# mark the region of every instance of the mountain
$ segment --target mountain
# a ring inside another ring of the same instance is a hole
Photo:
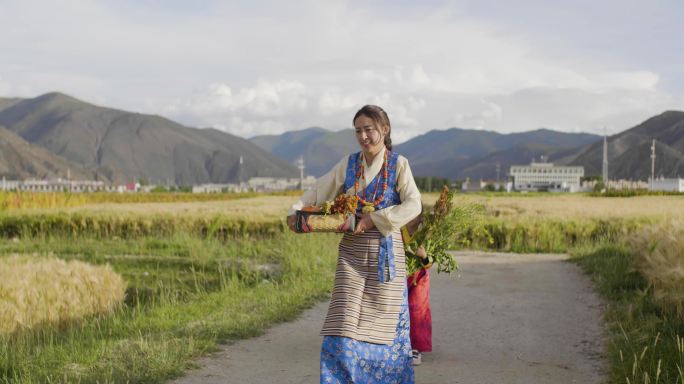
[[[181,185],[211,182],[216,183],[233,182],[255,176],[297,176],[298,172],[296,168],[246,140],[214,129],[197,129],[184,126],[163,117],[129,112],[92,105],[60,93],[50,93],[32,99],[6,100],[0,103],[0,124],[34,145],[42,147],[56,155],[84,167],[103,179],[118,183],[141,179],[162,183],[169,181]],[[240,157],[244,160],[241,168]]]
[[[349,129],[338,131],[332,131],[316,127],[296,131],[292,131],[279,135],[268,135],[256,136],[250,139],[251,142],[275,155],[292,163],[303,156],[306,173],[317,177],[326,173],[345,155],[359,150],[353,130]]]
[[[600,139],[597,135],[582,133],[566,133],[543,129],[528,132],[505,134],[489,131],[453,128],[446,130],[433,130],[395,146],[395,150],[410,161],[413,173],[417,176],[431,176],[461,179],[468,177],[472,179],[486,178],[493,179],[497,177],[496,168],[499,163],[499,176],[504,179],[511,165],[528,163],[534,158],[539,158],[542,154],[552,160],[573,155],[581,148]],[[359,150],[352,130],[332,132],[321,128],[309,128],[277,135],[258,136],[251,139],[257,145],[286,160],[293,161],[303,155],[307,167],[307,173],[319,176],[323,174],[345,155]]]
[[[575,153],[579,148],[599,140],[600,136],[583,133],[566,133],[543,129],[519,133],[503,134],[491,131],[473,130],[453,128],[446,130],[433,130],[397,146],[396,150],[408,158],[415,176],[433,176],[454,179],[497,179],[505,179],[511,165],[530,163],[533,158],[539,159],[543,154],[551,161]],[[497,164],[499,170],[497,176]]]
[[[0,111],[22,100],[23,99],[15,98],[0,98]]]
[[[44,178],[54,179],[55,178],[65,178],[69,175],[75,179],[93,179],[94,174],[86,169],[82,166],[71,162],[52,153],[44,148],[31,144],[15,133],[1,126],[0,127],[0,175],[9,179]]]
[[[597,140],[599,136],[583,133],[566,133],[543,129],[519,133],[503,134],[491,131],[452,128],[447,130],[433,130],[397,146],[397,150],[411,160],[416,162],[431,161],[436,161],[458,157],[478,158],[496,152],[512,148],[519,145],[532,144],[542,144],[557,147],[569,148],[582,146]],[[425,151],[428,147],[431,151]]]
[[[651,174],[651,160],[650,160],[652,140],[656,140],[655,176],[668,178],[680,176],[684,176],[684,112],[678,111],[668,111],[653,117],[632,128],[607,138],[608,145],[609,178],[614,179],[632,179],[647,180]],[[569,158],[568,162],[585,167],[585,175],[600,175],[602,170],[603,140],[585,148],[573,157]]]

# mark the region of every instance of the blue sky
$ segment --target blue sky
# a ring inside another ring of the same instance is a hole
[[[520,0],[515,2],[487,1],[252,1],[248,2],[156,0],[132,1],[0,1],[0,53],[0,97],[33,97],[46,92],[60,91],[97,104],[138,112],[160,114],[194,127],[215,127],[243,137],[321,126],[335,130],[349,127],[354,112],[365,103],[377,103],[390,112],[395,143],[434,129],[457,127],[511,132],[545,128],[574,132],[619,132],[667,109],[684,109],[684,25],[684,1],[585,0],[565,1]]]

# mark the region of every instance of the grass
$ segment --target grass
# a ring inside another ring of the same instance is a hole
[[[95,315],[57,326],[43,326],[1,337],[0,343],[0,382],[160,382],[179,374],[192,365],[193,359],[214,349],[218,343],[257,335],[273,323],[292,319],[304,308],[325,297],[331,287],[336,257],[336,235],[294,235],[286,231],[281,220],[296,195],[270,196],[261,195],[218,201],[106,201],[53,208],[27,207],[6,211],[0,215],[0,258],[13,254],[42,256],[52,254],[63,260],[78,260],[94,265],[108,265],[128,283],[124,305],[109,316]],[[677,291],[657,278],[666,276],[681,285],[678,275],[670,274],[681,261],[684,250],[675,249],[665,258],[652,254],[648,265],[644,250],[654,250],[652,239],[662,237],[663,227],[647,234],[643,229],[684,216],[684,199],[680,196],[641,196],[625,198],[596,198],[586,195],[549,194],[521,195],[494,194],[470,195],[457,195],[456,206],[485,204],[486,219],[464,229],[455,246],[522,252],[571,252],[593,278],[607,302],[606,321],[610,329],[611,383],[684,383],[680,369],[684,369],[684,331],[677,307]],[[646,246],[625,245],[624,238],[643,236]],[[424,202],[429,205],[437,195],[424,194]],[[662,243],[665,250],[672,248],[676,242]],[[672,239],[684,238],[674,233]]]
[[[122,278],[108,266],[95,266],[79,261],[66,261],[50,257],[44,258],[14,255],[0,259],[0,334],[14,333],[22,329],[30,329],[46,325],[59,325],[88,316],[110,314],[123,302],[126,286]]]
[[[0,382],[160,382],[180,374],[191,365],[194,358],[214,349],[217,343],[256,335],[275,322],[290,320],[304,309],[325,296],[331,288],[337,249],[328,245],[337,236],[320,234],[301,236],[283,233],[259,239],[248,236],[227,240],[198,238],[184,233],[179,233],[167,238],[150,237],[102,240],[89,237],[71,238],[48,236],[3,241],[0,245],[0,254],[21,253],[53,253],[61,258],[82,260],[94,264],[109,264],[129,282],[127,304],[110,316],[94,317],[62,327],[48,326],[4,336],[0,340]]]
[[[0,191],[0,211],[32,209],[55,209],[88,205],[109,204],[170,203],[220,201],[226,201],[263,196],[299,196],[302,191],[290,191],[263,193],[252,192],[232,193],[214,193],[210,194],[202,193],[171,192],[149,193],[117,193],[105,192],[83,193],[55,192],[41,192],[37,193],[20,191],[14,192]]]
[[[610,364],[609,383],[684,383],[684,342],[680,335],[684,335],[684,320],[665,311],[663,304],[653,296],[649,282],[635,267],[634,251],[624,245],[606,244],[594,247],[575,251],[575,260],[589,273],[607,303],[604,313],[604,318],[609,330],[608,356]]]

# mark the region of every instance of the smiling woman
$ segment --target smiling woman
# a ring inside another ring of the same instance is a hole
[[[288,224],[294,231],[294,212],[306,205],[319,205],[341,194],[356,196],[359,202],[356,213],[359,218],[354,233],[346,233],[340,243],[334,286],[328,311],[321,333],[324,337],[320,357],[320,383],[414,383],[409,332],[409,317],[407,299],[405,257],[400,228],[420,213],[421,204],[420,195],[406,159],[391,150],[391,125],[386,112],[378,106],[366,105],[357,112],[353,119],[356,138],[361,151],[345,157],[291,208]]]

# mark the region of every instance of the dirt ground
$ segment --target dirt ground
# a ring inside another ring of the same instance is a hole
[[[456,254],[461,270],[451,275],[431,273],[431,303],[433,318],[433,351],[423,355],[423,365],[416,367],[416,383],[498,384],[503,383],[602,383],[607,369],[604,359],[605,344],[601,316],[602,304],[594,292],[590,281],[577,266],[565,260],[566,256],[549,254],[514,254],[465,252]],[[299,320],[275,326],[262,336],[222,347],[219,352],[198,362],[201,367],[172,383],[317,383],[321,338],[318,334],[328,303],[322,303],[303,313]]]

